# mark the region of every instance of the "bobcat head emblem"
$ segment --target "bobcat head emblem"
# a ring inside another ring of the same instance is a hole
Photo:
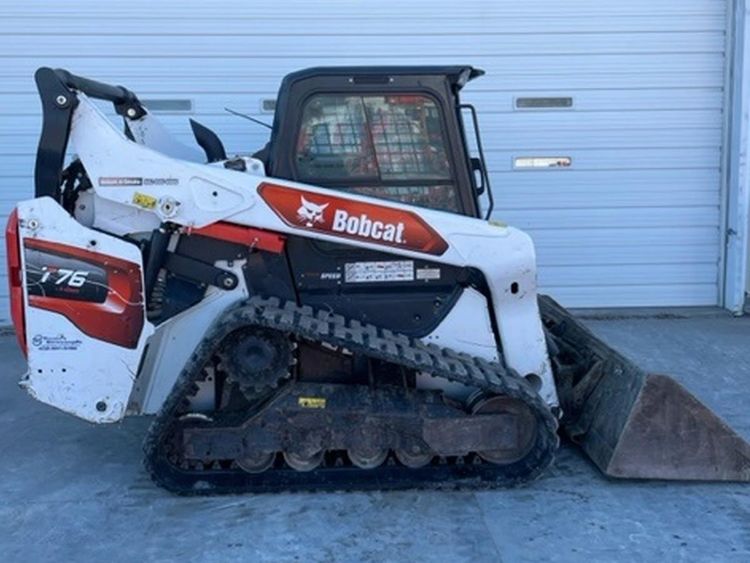
[[[301,205],[297,211],[298,218],[300,222],[305,224],[306,227],[313,227],[315,223],[321,223],[324,221],[323,214],[324,210],[328,207],[328,203],[320,205],[308,201],[301,195]]]

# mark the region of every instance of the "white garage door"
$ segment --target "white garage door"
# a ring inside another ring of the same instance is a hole
[[[726,5],[721,0],[531,0],[338,2],[281,1],[261,6],[241,0],[219,3],[180,0],[119,2],[31,0],[0,5],[0,114],[0,213],[7,215],[16,200],[31,197],[35,146],[40,125],[39,105],[33,85],[33,71],[40,65],[65,67],[76,73],[128,86],[146,100],[159,100],[169,127],[188,140],[187,113],[218,131],[231,151],[249,152],[263,145],[268,131],[224,112],[225,105],[271,122],[270,105],[283,74],[312,65],[469,63],[489,73],[466,88],[465,96],[479,111],[497,202],[495,217],[528,230],[537,241],[541,286],[570,306],[717,305],[720,275],[720,192]],[[7,317],[4,294],[0,315]]]

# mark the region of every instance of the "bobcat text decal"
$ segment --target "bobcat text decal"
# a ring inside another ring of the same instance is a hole
[[[334,195],[316,193],[263,182],[258,189],[260,195],[285,223],[296,228],[320,231],[337,236],[420,252],[437,255],[443,254],[449,246],[442,237],[414,212],[361,201],[356,201]]]

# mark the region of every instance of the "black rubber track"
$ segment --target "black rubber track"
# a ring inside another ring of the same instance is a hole
[[[145,466],[155,483],[175,493],[188,495],[225,494],[251,492],[314,491],[431,488],[484,488],[516,485],[536,478],[552,463],[559,444],[556,419],[544,402],[527,382],[498,363],[492,363],[354,320],[274,298],[253,297],[240,306],[226,312],[208,332],[185,366],[174,388],[149,430],[144,444]],[[429,465],[415,470],[402,466],[391,457],[379,468],[363,470],[344,463],[334,453],[328,454],[322,467],[309,472],[297,472],[287,466],[278,458],[271,469],[259,474],[246,473],[233,464],[228,468],[218,463],[199,469],[182,469],[168,460],[168,438],[183,422],[179,420],[186,398],[194,392],[196,382],[224,339],[236,330],[254,326],[277,330],[297,337],[346,348],[351,351],[481,389],[490,394],[506,395],[525,402],[536,414],[538,431],[534,445],[523,459],[507,465],[493,465],[474,455],[457,458],[437,458]]]

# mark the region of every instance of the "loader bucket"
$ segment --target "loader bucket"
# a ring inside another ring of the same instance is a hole
[[[619,478],[719,481],[750,481],[750,445],[716,415],[676,381],[668,376],[648,374],[602,341],[550,297],[540,296],[540,310],[547,334],[563,416],[562,426],[569,438],[580,445],[586,453],[606,475]]]

